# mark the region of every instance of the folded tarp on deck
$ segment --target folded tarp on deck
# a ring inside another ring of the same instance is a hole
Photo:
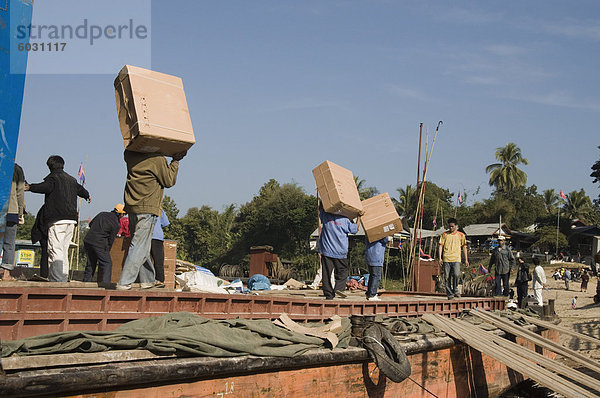
[[[101,352],[111,350],[145,349],[159,355],[172,355],[226,357],[246,355],[292,357],[303,353],[310,349],[326,347],[326,343],[323,339],[294,332],[275,325],[269,320],[250,320],[246,319],[212,320],[185,312],[166,314],[162,316],[135,320],[122,325],[112,332],[100,331],[85,331],[53,333],[14,341],[2,341],[1,356],[53,354],[79,352]],[[350,335],[350,321],[345,317],[342,321],[342,330],[338,335],[340,341],[337,347],[347,347]]]

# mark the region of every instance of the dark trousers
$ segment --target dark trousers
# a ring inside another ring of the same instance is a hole
[[[510,291],[509,282],[509,277],[510,273],[505,273],[507,274],[496,274],[495,280],[496,286],[496,295],[500,295],[509,296],[509,289]]]
[[[87,255],[87,261],[84,273],[84,282],[88,282],[93,281],[93,278],[97,264],[99,268],[97,279],[99,283],[110,284],[111,282],[112,262],[109,249],[105,247],[101,247],[86,243],[84,243]]]
[[[518,307],[520,308],[524,308],[525,306],[525,301],[527,297],[528,289],[528,283],[518,283],[516,284],[517,290],[517,295]]]
[[[369,270],[370,276],[369,274],[368,289],[366,295],[368,297],[372,297],[377,295],[377,292],[382,275],[383,266],[369,266]]]
[[[164,241],[156,239],[152,239],[151,246],[151,256],[155,271],[155,276],[156,280],[164,283],[165,279],[164,268]]]
[[[43,237],[39,239],[41,249],[40,266],[40,276],[44,278],[48,278],[49,276],[48,252],[48,241],[47,237]]]
[[[323,271],[322,280],[323,292],[327,300],[328,299],[333,299],[335,295],[335,291],[344,291],[346,287],[346,282],[348,275],[348,263],[346,258],[340,259],[333,258],[321,255],[321,260]],[[332,272],[334,272],[335,282],[335,286],[331,286],[331,278]]]

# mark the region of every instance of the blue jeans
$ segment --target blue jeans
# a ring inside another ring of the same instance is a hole
[[[448,297],[452,297],[458,294],[458,282],[460,278],[461,274],[460,262],[444,262],[444,273],[445,281],[446,293]]]
[[[369,266],[369,271],[370,275],[369,276],[368,289],[366,293],[366,297],[372,297],[377,295],[377,292],[382,275],[383,266]]]
[[[155,279],[155,271],[151,261],[147,261],[150,255],[152,236],[155,224],[158,217],[153,214],[129,214],[130,224],[130,229],[132,237],[127,256],[125,260],[118,285],[129,285],[135,281],[139,275],[140,283],[154,283]]]
[[[2,262],[1,267],[6,270],[10,270],[14,269],[15,265],[15,246],[17,229],[18,223],[14,222],[7,221],[6,225],[4,238],[3,245],[3,251]]]

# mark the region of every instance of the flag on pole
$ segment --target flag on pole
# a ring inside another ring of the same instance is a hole
[[[85,182],[85,174],[83,166],[83,163],[80,163],[80,167],[78,172],[79,180],[80,178],[80,183],[84,184]]]
[[[566,200],[567,198],[563,191],[561,190],[560,189],[560,194],[559,194],[562,199]]]
[[[461,194],[459,190],[458,197],[458,204],[461,205],[463,204],[463,199]]]
[[[433,226],[435,230],[437,227],[437,222],[435,217],[433,220]]]

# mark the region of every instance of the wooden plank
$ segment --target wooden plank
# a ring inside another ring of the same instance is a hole
[[[522,357],[506,353],[497,346],[493,341],[482,334],[479,328],[475,331],[460,324],[455,320],[451,320],[435,314],[424,314],[423,319],[441,329],[462,342],[502,363],[525,376],[533,379],[544,386],[567,397],[598,397],[598,396],[573,383],[563,379],[557,380],[556,374]]]
[[[528,330],[517,326],[510,322],[505,320],[498,316],[488,312],[479,310],[471,310],[470,313],[513,335],[527,339],[531,341],[535,344],[571,359],[591,370],[596,372],[600,372],[600,363],[597,362],[586,356],[581,354],[577,351],[571,350],[557,343],[542,337]]]
[[[120,350],[116,351],[112,351],[96,353],[80,353],[60,354],[46,355],[16,356],[1,358],[1,366],[3,370],[19,370],[37,368],[52,367],[70,365],[78,365],[102,363],[134,361],[140,360],[174,358],[176,355],[166,356],[159,356],[145,350]]]
[[[567,334],[577,338],[600,346],[600,339],[595,338],[581,333],[576,332],[567,328],[545,321],[525,315],[520,315],[524,320],[532,324],[546,328],[546,329],[555,330],[561,333]]]

